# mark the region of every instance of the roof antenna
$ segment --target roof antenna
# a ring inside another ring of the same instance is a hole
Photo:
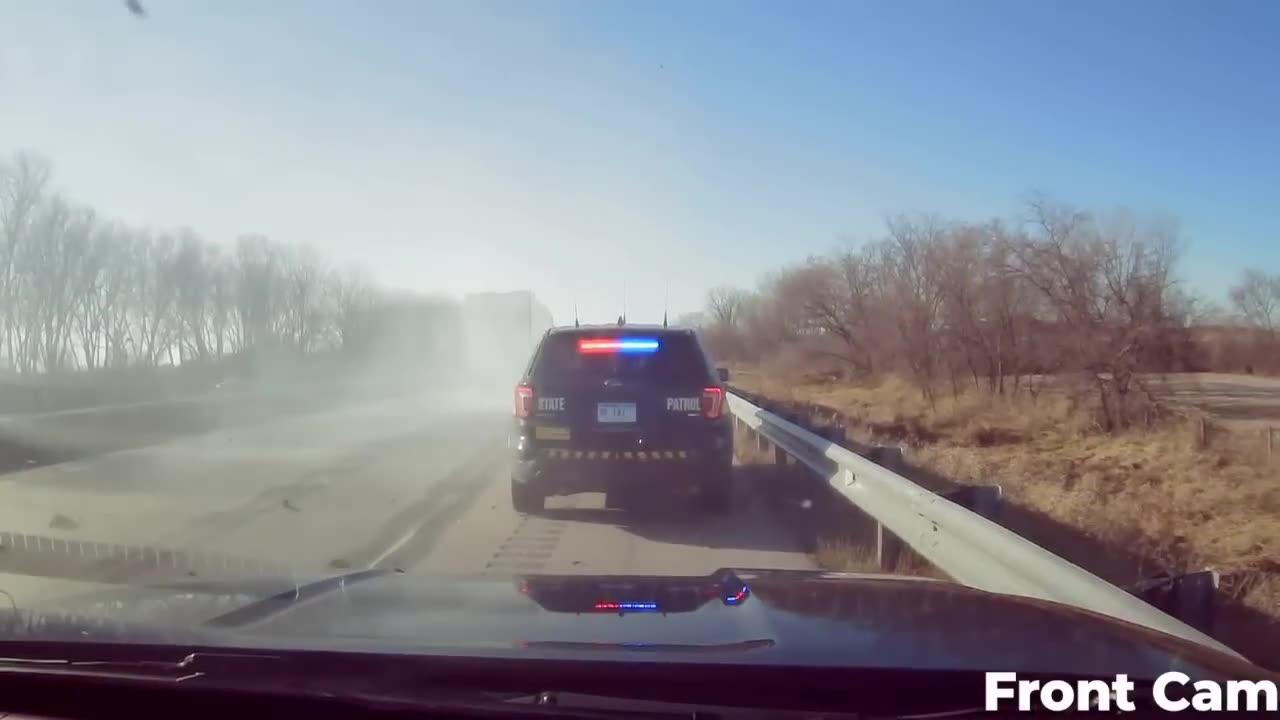
[[[574,327],[579,328],[580,326],[578,314],[578,308],[576,302],[576,297],[573,304],[574,306]]]
[[[669,279],[664,279],[664,302],[663,325],[664,330],[668,327],[668,303],[669,283]]]
[[[617,323],[620,326],[624,325],[626,320],[626,282],[624,278],[622,288],[623,295],[622,298],[622,313],[619,317]]]

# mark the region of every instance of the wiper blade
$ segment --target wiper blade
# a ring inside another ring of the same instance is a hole
[[[176,661],[154,660],[116,660],[20,657],[0,658],[0,673],[16,674],[74,676],[89,678],[127,680],[175,684],[206,676],[217,670],[216,665],[229,662],[234,663],[238,672],[245,672],[244,662],[265,662],[277,667],[283,659],[279,656],[236,653],[216,653],[199,652],[191,653]]]
[[[296,677],[287,657],[277,655],[210,652],[192,652],[177,661],[153,660],[113,660],[23,657],[0,658],[0,675],[12,674],[45,678],[77,678],[101,681],[169,685],[200,681],[246,693],[263,692],[295,694],[299,697],[322,696],[332,701],[373,708],[404,708],[420,713],[435,713],[456,717],[495,718],[571,718],[579,720],[617,720],[621,717],[660,720],[690,715],[686,712],[634,707],[630,699],[603,698],[609,705],[583,706],[557,702],[555,693],[542,693],[532,696],[522,693],[482,692],[458,692],[450,688],[421,687],[414,693],[377,689],[346,689],[339,678],[322,673],[318,676]]]
[[[521,643],[521,647],[532,649],[568,650],[577,651],[619,651],[638,652],[705,653],[744,652],[773,647],[777,644],[773,640],[768,638],[728,643],[704,644],[653,643],[637,642],[618,643],[608,642],[564,641],[529,641]]]
[[[276,615],[321,596],[343,589],[352,584],[398,572],[392,569],[372,569],[334,576],[297,586],[292,589],[267,597],[213,618],[203,623],[204,627],[223,629],[239,628],[267,620]]]

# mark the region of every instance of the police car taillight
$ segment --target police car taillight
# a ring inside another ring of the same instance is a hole
[[[524,384],[516,385],[514,400],[514,413],[517,418],[528,418],[533,414],[534,408],[534,396],[533,389],[530,385]]]
[[[701,407],[702,414],[705,418],[714,420],[720,418],[723,412],[724,396],[723,390],[718,387],[709,387],[702,390]]]

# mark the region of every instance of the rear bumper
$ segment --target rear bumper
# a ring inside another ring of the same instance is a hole
[[[601,458],[573,457],[576,451],[565,457],[557,454],[517,460],[513,468],[512,481],[517,484],[535,486],[542,495],[560,495],[584,492],[611,492],[638,486],[650,487],[657,491],[695,489],[726,480],[731,469],[731,457],[721,457],[685,452],[685,458],[679,458],[679,451],[672,451],[672,458],[665,458],[665,451],[660,451],[662,457],[641,459],[633,455],[630,459]]]

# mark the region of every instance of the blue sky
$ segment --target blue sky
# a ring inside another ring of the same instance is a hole
[[[1181,272],[1192,287],[1216,299],[1245,266],[1280,270],[1280,81],[1280,2],[968,2],[532,2],[142,0],[151,17],[137,21],[115,0],[18,1],[0,10],[0,150],[35,149],[54,160],[58,188],[118,219],[159,227],[189,225],[220,242],[249,231],[316,245],[338,263],[360,262],[390,284],[447,292],[532,287],[564,321],[575,299],[587,319],[616,316],[625,284],[632,318],[658,319],[666,285],[673,313],[695,308],[711,284],[752,284],[760,274],[847,240],[876,237],[886,213],[928,210],[964,220],[1015,215],[1026,192],[1040,190],[1079,206],[1177,215],[1187,244]]]

